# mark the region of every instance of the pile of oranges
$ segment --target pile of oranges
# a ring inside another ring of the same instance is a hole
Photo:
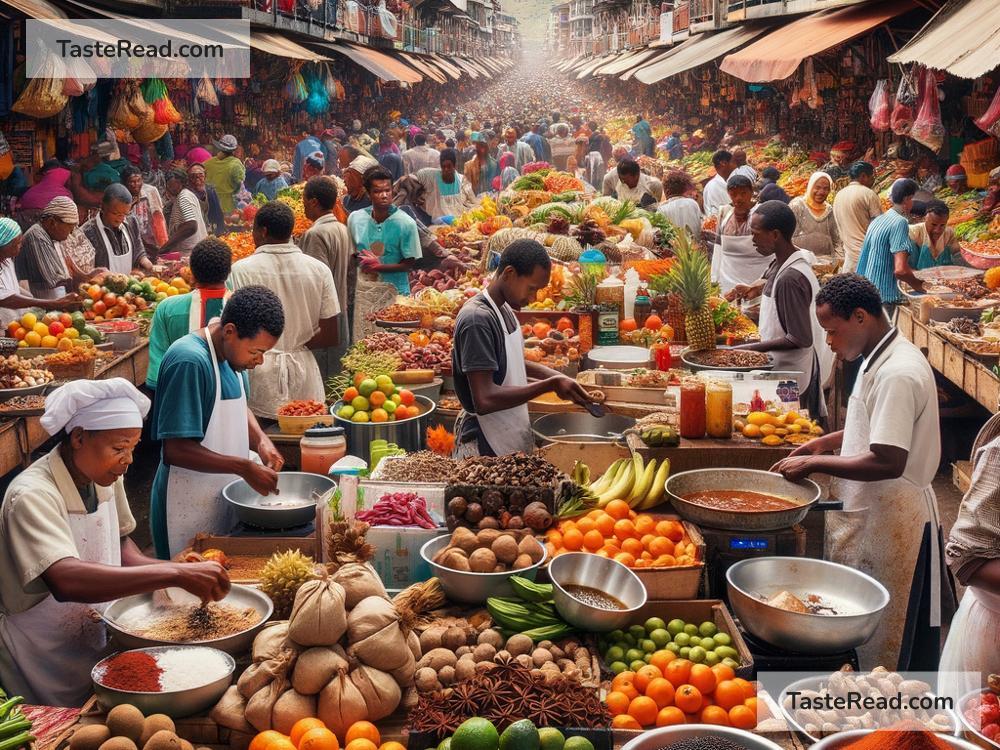
[[[248,257],[254,253],[255,247],[251,231],[233,232],[224,235],[220,238],[230,247],[233,262]]]
[[[7,336],[17,339],[19,347],[34,347],[57,348],[61,350],[71,350],[80,339],[80,332],[75,326],[72,318],[68,313],[48,312],[40,317],[33,312],[23,313],[22,318],[11,321],[6,328]]]
[[[736,676],[732,668],[721,663],[711,667],[677,657],[669,651],[656,652],[650,663],[636,672],[624,671],[614,677],[605,701],[611,715],[613,728],[640,730],[644,728],[693,723],[713,724],[751,730],[757,726],[758,703],[755,684]]]
[[[679,520],[658,520],[647,514],[636,514],[625,500],[611,500],[603,509],[596,509],[577,519],[566,520],[546,533],[546,544],[549,556],[554,557],[565,552],[585,551],[613,559],[630,568],[656,568],[692,565],[698,563],[698,551]]]
[[[344,745],[341,745],[335,733],[326,727],[325,723],[317,718],[304,718],[295,723],[288,736],[275,730],[268,730],[258,733],[250,743],[248,750],[405,750],[405,746],[395,741],[382,742],[378,729],[371,722],[361,721],[353,723],[344,736]]]

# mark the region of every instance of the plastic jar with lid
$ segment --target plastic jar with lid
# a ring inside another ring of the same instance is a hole
[[[335,426],[321,426],[309,429],[305,432],[300,442],[300,469],[304,472],[327,475],[331,466],[347,454],[347,444],[344,428]]]

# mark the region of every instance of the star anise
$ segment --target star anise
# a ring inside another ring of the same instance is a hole
[[[563,716],[564,710],[557,702],[551,698],[546,698],[529,704],[530,711],[529,715],[537,726],[541,726],[545,727],[558,725]]]
[[[482,701],[481,691],[471,682],[467,682],[456,685],[451,695],[451,702],[456,713],[463,716],[473,716],[478,712]]]
[[[490,713],[489,717],[500,732],[506,729],[510,724],[519,719],[524,715],[520,709],[512,703],[495,709]]]

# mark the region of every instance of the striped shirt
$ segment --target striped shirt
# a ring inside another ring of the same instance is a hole
[[[1000,483],[997,478],[996,467],[1000,457],[1000,437],[996,437],[973,456],[973,473],[969,489],[963,500],[946,546],[946,559],[951,570],[962,585],[968,585],[968,581],[980,567],[990,560],[1000,557]]]
[[[901,302],[904,298],[896,280],[894,270],[894,259],[897,252],[910,252],[909,225],[906,219],[894,209],[890,210],[872,220],[866,232],[860,252],[857,268],[857,273],[872,282],[878,290],[884,303],[889,304]]]

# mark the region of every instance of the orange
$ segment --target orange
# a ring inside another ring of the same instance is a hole
[[[643,558],[639,558],[641,559],[637,559],[632,567],[637,568],[646,568],[651,566],[651,561]]]
[[[563,542],[562,532],[555,530],[550,530],[546,536],[546,541],[558,548],[562,546]]]
[[[660,710],[657,716],[656,727],[686,724],[686,717],[683,711],[675,706],[669,706]]]
[[[395,741],[386,742],[379,746],[378,750],[406,750],[406,747],[400,743]]]
[[[715,691],[714,698],[718,705],[728,710],[738,705],[742,705],[746,698],[742,688],[734,679],[730,679],[719,682]]]
[[[734,681],[739,684],[743,691],[745,700],[756,696],[756,689],[753,683],[741,678],[735,678]]]
[[[371,422],[384,422],[388,421],[388,413],[384,409],[378,408],[371,411]]]
[[[743,704],[753,712],[755,716],[760,716],[760,718],[771,718],[771,715],[766,705],[759,705],[757,696],[746,700]]]
[[[596,528],[595,522],[591,519],[585,516],[577,521],[576,523],[578,530],[585,535]]]
[[[757,717],[755,711],[744,705],[739,705],[730,709],[728,713],[728,718],[731,725],[738,728],[748,730],[754,729],[757,724]]]
[[[326,728],[325,722],[317,718],[303,718],[295,723],[292,728],[289,737],[292,743],[298,746],[303,736],[310,730],[318,728]]]
[[[646,694],[647,685],[654,679],[663,677],[662,673],[660,669],[649,664],[637,670],[634,680],[634,684],[641,694]]]
[[[690,684],[684,684],[676,689],[674,702],[677,707],[686,713],[696,713],[702,706],[702,696],[699,690]]]
[[[563,547],[568,550],[573,551],[579,551],[583,546],[584,540],[584,536],[576,527],[569,529],[563,534]]]
[[[610,558],[610,556],[603,548],[594,552],[594,554],[601,557],[606,559]]]
[[[645,691],[646,696],[652,698],[660,709],[673,705],[675,692],[673,685],[663,677],[659,677],[651,680],[648,684]]]
[[[9,337],[13,337],[17,329],[21,327],[20,320],[12,320],[8,325],[6,330]]]
[[[615,537],[622,541],[628,538],[634,537],[636,530],[633,522],[628,518],[617,520],[614,526],[614,533]]]
[[[350,741],[345,747],[344,750],[378,750],[378,746],[370,740],[361,738]]]
[[[654,541],[658,538],[653,534],[646,534],[641,537],[640,541],[642,545],[645,550],[649,550]]]
[[[599,515],[595,518],[595,527],[605,537],[612,535],[616,518],[601,510]]]
[[[631,700],[627,695],[621,692],[613,690],[606,695],[605,702],[612,717],[620,715],[627,712]]]
[[[655,652],[651,658],[650,664],[660,669],[661,673],[665,675],[668,664],[677,657],[674,653],[666,649],[662,649]]]
[[[280,740],[287,740],[286,736],[275,730],[266,730],[256,735],[249,745],[248,750],[265,750],[273,742]]]
[[[39,334],[34,331],[30,331],[25,335],[24,340],[29,347],[36,347],[40,346],[42,338]]]
[[[374,408],[378,408],[382,406],[385,402],[387,397],[383,392],[379,391],[375,391],[370,394],[369,399],[370,405]]]
[[[636,532],[641,535],[651,534],[655,529],[655,520],[650,516],[643,514],[637,516],[634,522]]]
[[[667,555],[672,555],[674,552],[674,543],[668,538],[664,536],[656,536],[648,547],[649,551],[656,557]]]
[[[641,730],[643,727],[639,724],[637,720],[627,713],[613,717],[611,724],[612,728],[621,729]]]
[[[626,318],[621,321],[620,326],[620,330],[624,332],[630,332],[634,331],[638,329],[637,323],[634,318]]]
[[[400,389],[399,394],[401,399],[401,403],[406,406],[412,406],[415,402],[415,396],[412,391],[405,389]]]
[[[627,502],[623,500],[617,499],[609,502],[604,509],[606,513],[616,520],[627,519],[630,512],[630,508]]]
[[[602,509],[598,508],[592,510],[586,514],[586,517],[590,518],[596,521],[598,519],[605,515],[606,515]]]
[[[348,744],[357,739],[366,739],[378,746],[381,742],[380,734],[377,728],[373,723],[366,721],[358,721],[351,725],[345,736],[345,742]]]
[[[343,402],[348,403],[358,396],[360,395],[358,389],[352,386],[346,389],[343,396]]]
[[[684,537],[684,530],[682,525],[679,521],[665,520],[657,523],[655,529],[657,534],[668,538],[675,543],[680,542]]]
[[[670,681],[676,689],[687,683],[693,665],[689,660],[679,658],[670,661],[664,673],[664,677]]]
[[[695,687],[704,695],[710,695],[716,688],[716,678],[710,667],[704,664],[694,664],[691,669],[688,682]]]
[[[719,706],[707,706],[701,713],[701,722],[705,724],[709,724],[725,726],[729,726],[730,722],[728,712]]]
[[[266,750],[297,750],[288,738],[284,736],[281,737],[272,741],[266,745]]]
[[[661,555],[655,559],[654,563],[655,567],[673,567],[677,565],[677,560],[671,555]]]
[[[330,730],[324,727],[319,727],[310,730],[303,734],[298,746],[298,750],[340,750],[339,742],[335,734]]]
[[[656,703],[652,698],[645,696],[639,696],[632,700],[629,706],[628,713],[631,716],[642,726],[649,726],[655,723],[659,708]]]
[[[642,556],[644,552],[643,544],[637,539],[629,537],[623,540],[621,546],[622,551],[631,554],[633,557],[638,558]]]
[[[633,555],[625,552],[621,552],[616,554],[613,559],[618,562],[627,567],[632,567],[635,565],[636,561]]]
[[[595,529],[591,529],[584,534],[583,539],[583,545],[590,551],[598,551],[604,544],[604,538],[599,531]]]
[[[712,667],[712,670],[716,677],[717,683],[720,683],[727,680],[731,680],[735,677],[735,673],[733,669],[727,665],[720,663]]]

